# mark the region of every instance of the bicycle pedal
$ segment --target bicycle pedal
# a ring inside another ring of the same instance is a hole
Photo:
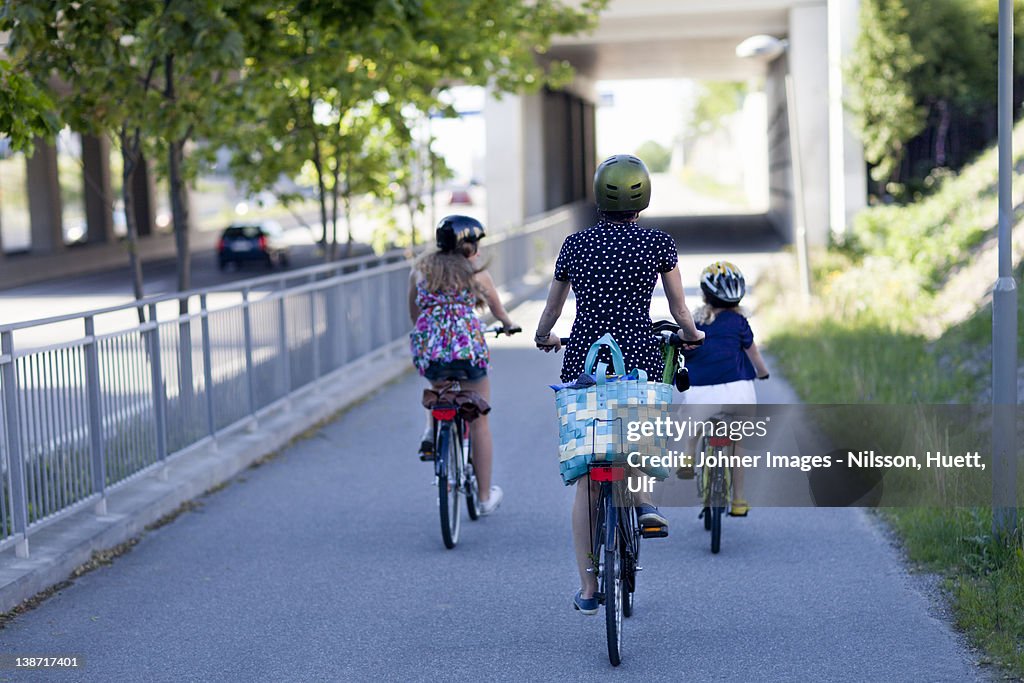
[[[647,527],[641,527],[641,534],[643,538],[663,538],[669,535],[667,526],[649,526]]]

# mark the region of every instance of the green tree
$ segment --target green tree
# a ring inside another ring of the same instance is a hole
[[[651,172],[663,172],[668,171],[671,158],[671,150],[655,141],[649,140],[641,144],[635,152],[636,156],[643,160]]]
[[[254,58],[238,97],[253,109],[236,129],[234,166],[251,187],[272,188],[282,175],[293,179],[310,166],[319,199],[325,257],[331,258],[327,236],[336,232],[336,200],[332,200],[333,188],[358,188],[394,199],[396,195],[378,182],[384,175],[375,172],[382,158],[409,168],[391,168],[387,174],[414,215],[421,207],[423,168],[439,168],[431,152],[409,148],[412,139],[406,119],[411,111],[453,113],[441,96],[452,83],[490,85],[501,93],[563,83],[570,74],[565,64],[540,62],[535,55],[545,51],[554,33],[574,32],[591,25],[605,0],[585,0],[577,10],[557,0],[498,3],[482,0],[363,1],[353,16],[338,16],[332,5],[313,3],[312,12],[275,14],[266,43],[269,47]],[[373,129],[381,152],[366,159],[366,168],[359,168],[360,146],[345,139]],[[255,121],[270,123],[270,142]]]
[[[696,101],[690,119],[690,127],[698,134],[706,134],[719,130],[727,117],[739,111],[747,90],[746,84],[742,82],[722,82],[713,81],[700,83]]]
[[[929,169],[950,164],[948,143],[954,122],[976,120],[990,110],[996,98],[997,24],[998,4],[979,0],[863,0],[860,11],[861,32],[845,71],[851,94],[848,105],[857,118],[867,160],[873,165],[872,176],[877,182],[902,182],[900,167],[908,144],[923,133],[930,133]],[[1015,10],[1018,41],[1024,2],[1015,1]],[[1016,60],[1018,72],[1022,63],[1019,53]]]
[[[136,27],[158,9],[157,5],[140,2],[123,5],[112,2],[74,2],[59,0],[55,2],[21,2],[13,5],[0,23],[0,29],[10,31],[9,51],[30,71],[42,88],[49,88],[52,75],[62,86],[46,96],[49,106],[77,131],[111,137],[118,143],[122,157],[122,199],[125,213],[128,251],[134,297],[140,300],[143,295],[142,265],[138,253],[138,228],[136,216],[133,179],[142,162],[144,139],[142,129],[146,108],[153,105],[155,77],[158,63],[155,57],[141,62],[134,48]],[[144,321],[144,310],[138,310],[140,322]]]
[[[4,94],[0,99],[0,135],[8,139],[12,148],[17,151],[32,152],[35,138],[51,139],[60,131],[59,120],[55,113],[55,106],[49,93],[39,86],[16,65],[9,60],[0,58],[0,89]],[[0,19],[0,28],[4,20]]]

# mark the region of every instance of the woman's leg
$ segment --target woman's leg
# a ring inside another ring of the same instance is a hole
[[[472,443],[472,454],[474,470],[478,481],[480,503],[489,500],[492,479],[493,465],[493,445],[488,416],[484,415],[479,417],[470,423],[470,432]],[[478,380],[460,382],[463,389],[475,391],[488,401],[490,397],[489,388],[489,378],[485,376]]]
[[[598,499],[600,485],[590,481],[589,476],[585,475],[577,481],[575,487],[576,491],[572,515],[572,525],[574,548],[580,577],[581,595],[582,599],[588,599],[593,597],[597,589],[597,580],[593,571],[587,571],[594,566],[590,556],[592,549],[591,531],[594,520],[595,510]]]

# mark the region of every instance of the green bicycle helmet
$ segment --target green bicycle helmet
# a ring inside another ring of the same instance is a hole
[[[594,179],[594,188],[598,210],[604,211],[641,211],[649,207],[651,195],[650,175],[646,166],[640,159],[632,155],[620,154],[608,158],[598,166]]]

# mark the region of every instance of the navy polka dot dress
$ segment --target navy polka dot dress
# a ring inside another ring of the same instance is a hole
[[[586,355],[593,342],[606,333],[610,333],[622,349],[627,370],[642,368],[651,380],[660,381],[664,367],[658,340],[651,330],[650,307],[653,291],[659,274],[670,271],[677,265],[678,257],[675,243],[670,236],[659,230],[643,228],[633,223],[615,223],[603,220],[596,225],[571,235],[563,243],[555,265],[554,279],[570,283],[576,298],[577,313],[563,360],[561,381],[572,382],[583,372]],[[611,363],[610,354],[603,348],[598,360]]]

